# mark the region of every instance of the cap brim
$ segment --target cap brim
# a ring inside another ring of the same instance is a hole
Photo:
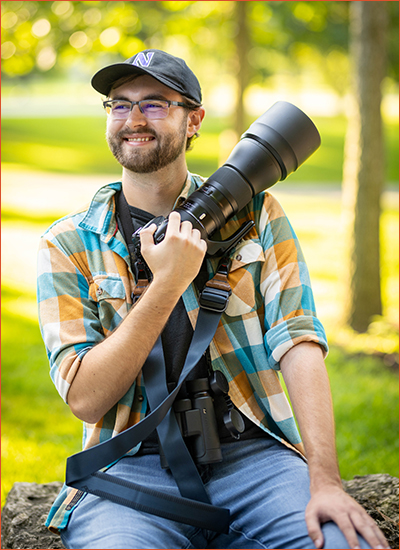
[[[100,70],[92,77],[91,84],[94,89],[103,95],[108,96],[113,85],[117,80],[123,77],[137,74],[150,76],[170,88],[190,98],[199,103],[201,103],[201,98],[197,99],[190,94],[176,82],[163,75],[159,75],[154,71],[149,71],[143,68],[126,63],[116,63]]]
[[[114,83],[119,79],[126,76],[137,74],[149,74],[146,70],[126,63],[117,63],[104,68],[100,70],[92,77],[91,84],[94,89],[100,93],[106,96],[108,95]]]

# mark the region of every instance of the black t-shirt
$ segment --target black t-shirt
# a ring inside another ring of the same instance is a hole
[[[193,329],[187,314],[182,297],[180,298],[170,316],[161,336],[166,368],[166,379],[171,390],[175,387],[183,367],[193,335]],[[214,399],[214,405],[219,435],[221,443],[234,440],[224,424],[223,418],[228,409],[223,396]],[[201,378],[207,378],[211,371],[209,353],[208,349],[186,379],[191,380]],[[133,226],[135,231],[144,226],[155,217],[151,214],[135,207],[129,206]],[[143,443],[139,452],[142,454],[159,453],[158,438],[154,430]],[[265,436],[265,432],[244,416],[245,430],[240,439],[247,439]],[[204,262],[198,275],[194,281],[200,292],[209,278],[206,266]],[[183,387],[183,396],[185,391]]]

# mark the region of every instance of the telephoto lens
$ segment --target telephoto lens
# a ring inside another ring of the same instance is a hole
[[[207,254],[216,255],[237,242],[254,224],[244,227],[225,241],[213,241],[209,238],[233,216],[249,203],[255,195],[267,189],[296,170],[319,148],[321,141],[319,132],[309,117],[302,111],[291,103],[279,101],[256,120],[242,136],[240,142],[235,146],[225,164],[221,167],[200,187],[189,196],[183,204],[175,209],[180,213],[182,221],[188,220],[199,230],[208,247]],[[154,234],[155,243],[161,242],[165,235],[167,220],[163,220]]]

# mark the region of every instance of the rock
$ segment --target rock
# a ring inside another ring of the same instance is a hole
[[[64,549],[60,537],[49,532],[44,525],[49,510],[62,485],[59,481],[47,484],[23,483],[15,483],[8,496],[2,514],[2,540],[1,549]],[[378,474],[374,475],[358,476],[349,481],[343,481],[343,488],[363,506],[383,531],[391,547],[395,549],[399,549],[399,480],[387,474]]]
[[[54,482],[46,484],[42,484],[18,482],[14,484],[7,497],[6,503],[2,511],[1,524],[1,548],[6,549],[63,549],[64,547],[59,536],[52,533],[44,526],[48,513],[55,498],[62,486],[62,482]]]
[[[343,481],[343,486],[346,492],[352,496],[368,513],[376,522],[386,537],[391,548],[399,549],[399,479],[386,474],[374,474],[376,475],[356,476],[351,481]]]

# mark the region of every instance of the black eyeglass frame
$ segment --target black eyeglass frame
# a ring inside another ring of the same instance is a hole
[[[140,112],[147,118],[148,118],[144,112],[141,103],[151,103],[152,101],[160,103],[166,104],[169,111],[170,105],[185,107],[189,109],[193,109],[193,107],[185,103],[181,102],[166,100],[162,99],[153,99],[149,98],[151,99],[146,99],[138,101],[132,101],[121,99],[107,100],[103,102],[103,107],[106,111],[108,105],[117,102],[126,103],[131,105],[130,107],[129,114],[126,116],[128,117],[132,110],[135,105],[138,105]],[[164,117],[160,118],[166,118],[168,114]]]

